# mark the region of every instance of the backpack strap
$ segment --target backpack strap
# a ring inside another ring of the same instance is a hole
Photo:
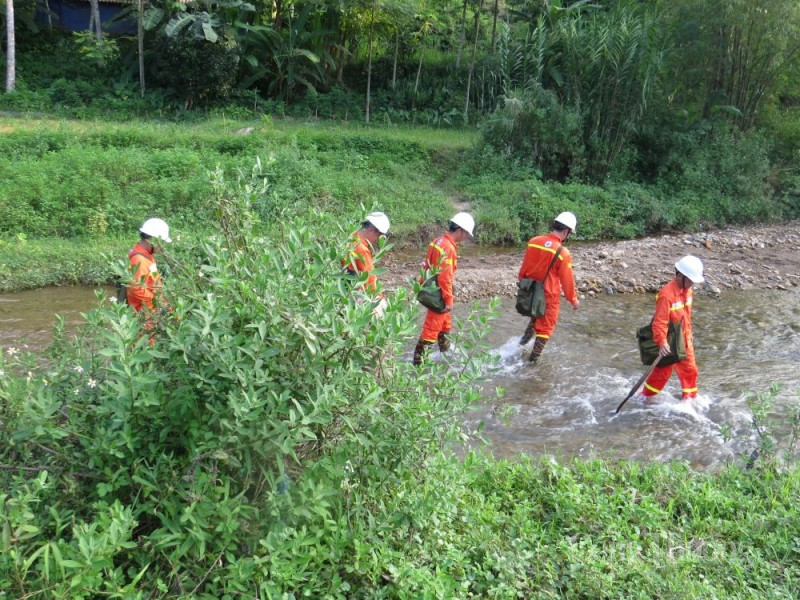
[[[563,244],[560,244],[551,261],[542,279],[543,283],[546,279],[548,274],[558,258],[561,251],[563,247]]]

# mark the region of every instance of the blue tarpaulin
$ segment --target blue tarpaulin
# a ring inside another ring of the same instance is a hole
[[[84,0],[49,0],[53,26],[68,31],[81,31],[88,30],[91,18],[91,7],[89,2]],[[120,35],[129,34],[135,34],[137,29],[135,20],[131,18],[121,22],[108,23],[110,20],[131,4],[127,2],[104,2],[99,3],[100,19],[103,24],[103,32]],[[40,12],[38,19],[40,23],[47,23],[47,15]]]

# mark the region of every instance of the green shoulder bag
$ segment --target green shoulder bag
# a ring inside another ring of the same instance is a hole
[[[674,364],[686,358],[686,349],[683,328],[683,320],[677,323],[670,321],[668,324],[668,341],[671,349],[671,353],[661,359],[658,366],[666,366]],[[638,329],[637,334],[638,346],[642,363],[646,365],[651,365],[655,360],[659,353],[659,348],[653,339],[652,326],[652,319],[650,323]]]
[[[438,284],[438,275],[433,275],[426,280],[417,294],[417,300],[424,306],[430,310],[437,313],[444,313],[446,306],[441,289]]]

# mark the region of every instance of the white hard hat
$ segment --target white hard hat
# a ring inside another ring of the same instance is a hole
[[[140,232],[152,237],[160,239],[167,243],[171,243],[171,239],[169,235],[169,227],[166,222],[158,218],[151,218],[146,220],[140,228]]]
[[[701,283],[705,281],[703,274],[703,265],[700,259],[692,255],[685,256],[675,263],[675,269],[695,283]]]
[[[576,231],[577,224],[577,220],[575,215],[571,212],[562,212],[553,220],[569,228],[572,232]]]
[[[385,235],[389,232],[390,224],[389,218],[382,212],[373,212],[366,216],[365,221],[375,227],[381,234]]]
[[[471,236],[473,236],[473,234],[475,223],[473,217],[468,213],[464,212],[460,212],[453,216],[450,221],[452,223],[464,230]]]

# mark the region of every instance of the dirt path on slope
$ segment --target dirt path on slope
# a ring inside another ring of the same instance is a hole
[[[692,234],[670,234],[636,240],[590,243],[570,243],[577,286],[583,299],[602,294],[655,292],[674,275],[674,262],[685,254],[694,254],[703,260],[708,283],[696,287],[696,294],[718,294],[726,290],[765,289],[788,289],[800,285],[800,220],[772,225],[730,228]],[[461,301],[496,296],[514,296],[516,288],[516,277],[523,255],[523,249],[491,252],[468,243],[460,247],[459,267],[456,277],[457,299]],[[387,270],[381,277],[382,284],[389,289],[402,285],[416,275],[425,251],[422,247],[416,252],[409,250],[390,252],[381,266]]]

